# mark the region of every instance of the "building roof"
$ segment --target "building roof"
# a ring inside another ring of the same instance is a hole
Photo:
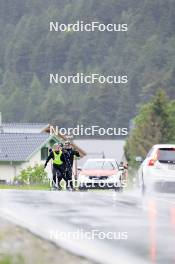
[[[43,131],[47,126],[48,128],[48,124],[44,123],[7,123],[3,122],[1,125],[1,129],[3,132],[4,133],[39,133]]]
[[[0,133],[0,161],[25,161],[39,148],[40,148],[49,141],[52,137],[45,133]]]
[[[67,137],[59,133],[58,135],[50,135],[50,126],[52,125],[45,123],[10,123],[2,122],[0,125],[0,161],[22,161],[26,160],[26,158],[23,151],[20,149],[20,145],[24,143],[27,144],[30,139],[33,143],[29,144],[28,152],[29,151],[32,155],[32,150],[34,151],[38,148],[37,143],[39,144],[40,140],[44,139],[44,138],[48,139],[48,138],[52,137],[56,138],[56,142],[61,140],[63,142],[67,140]],[[73,148],[74,148],[80,152],[80,157],[82,157],[86,156],[86,152],[78,146],[72,142],[72,144]],[[16,154],[13,150],[13,155],[8,149],[12,149],[10,148],[16,149]],[[22,140],[27,136],[28,141]],[[6,154],[4,156],[4,150],[6,150],[7,149]],[[15,147],[12,146],[15,145]]]

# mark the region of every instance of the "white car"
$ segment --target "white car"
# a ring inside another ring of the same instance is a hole
[[[78,179],[79,189],[82,190],[94,188],[105,188],[110,189],[121,190],[123,186],[122,177],[123,173],[115,159],[90,159],[88,160],[87,160],[83,167],[78,176]]]
[[[144,193],[145,191],[158,190],[158,191],[162,189],[166,190],[167,189],[173,189],[173,187],[175,192],[175,145],[167,144],[161,144],[159,145],[154,145],[147,155],[145,160],[142,163],[138,171],[138,181],[142,191]],[[141,161],[141,157],[137,157],[136,159],[137,161]]]

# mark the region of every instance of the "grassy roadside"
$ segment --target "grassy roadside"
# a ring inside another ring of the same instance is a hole
[[[6,189],[19,190],[50,190],[50,186],[49,184],[41,185],[11,185],[1,184],[0,186],[0,190]]]
[[[93,264],[92,262],[84,258],[75,255],[63,249],[58,247],[51,243],[33,235],[32,233],[9,222],[0,217],[0,264],[46,264],[50,263],[55,264],[86,264]]]
[[[19,255],[13,256],[14,257],[7,255],[0,255],[0,264],[25,264],[23,257]]]

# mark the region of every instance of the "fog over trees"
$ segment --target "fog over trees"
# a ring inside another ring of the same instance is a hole
[[[0,110],[3,114],[4,121],[49,122],[55,122],[62,126],[74,126],[78,124],[91,125],[100,125],[104,127],[129,127],[130,121],[138,112],[139,107],[150,100],[160,88],[164,89],[171,99],[175,98],[175,15],[175,0],[87,0],[63,0],[22,0],[5,1],[1,0],[0,5]],[[57,74],[72,75],[81,72],[85,74],[94,73],[105,75],[128,75],[128,83],[119,85],[113,84],[63,84],[49,85],[49,73]],[[105,24],[112,23],[118,23],[128,24],[128,32],[49,32],[49,21],[58,21],[62,23],[69,23],[98,21]]]

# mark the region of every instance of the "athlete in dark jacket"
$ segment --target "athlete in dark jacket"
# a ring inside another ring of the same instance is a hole
[[[64,147],[64,153],[66,165],[66,171],[65,175],[67,183],[68,184],[67,187],[69,190],[73,190],[73,184],[72,175],[72,171],[74,159],[75,155],[76,157],[80,157],[80,156],[79,152],[73,149],[71,145],[70,141],[66,141]]]

